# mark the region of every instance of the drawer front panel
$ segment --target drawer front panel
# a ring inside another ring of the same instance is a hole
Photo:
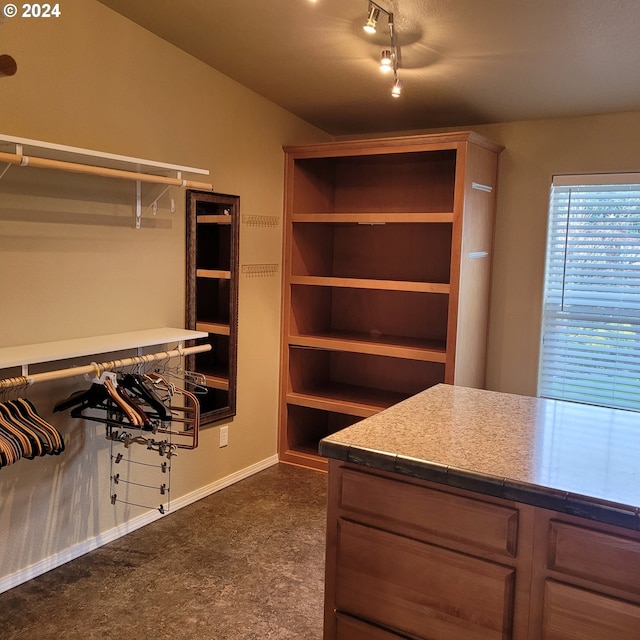
[[[549,569],[569,575],[586,579],[600,585],[604,585],[627,591],[640,600],[640,541],[625,537],[559,522],[552,521],[550,527],[549,552]]]
[[[340,506],[345,509],[405,524],[443,540],[456,541],[479,549],[515,558],[518,516],[517,510],[406,483],[345,469],[342,474],[342,481]]]
[[[339,520],[336,562],[336,609],[366,619],[392,630],[431,640],[503,640],[511,635],[515,571],[511,568],[344,520]]]
[[[631,603],[548,580],[545,584],[545,594],[543,620],[543,640],[638,640],[640,636],[640,606]]]
[[[404,637],[397,635],[343,614],[337,613],[336,640],[404,640]]]

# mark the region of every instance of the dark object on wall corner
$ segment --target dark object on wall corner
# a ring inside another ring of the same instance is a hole
[[[7,54],[0,54],[0,77],[5,76],[10,76],[14,75],[17,71],[17,64],[14,58]]]

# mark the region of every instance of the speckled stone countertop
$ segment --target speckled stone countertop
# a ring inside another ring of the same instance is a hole
[[[640,530],[640,413],[440,384],[321,440],[320,455],[377,469],[466,489],[625,527]]]

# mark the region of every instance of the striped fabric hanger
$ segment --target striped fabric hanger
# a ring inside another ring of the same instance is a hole
[[[0,468],[16,462],[22,458],[31,459],[46,455],[59,455],[64,449],[64,442],[61,435],[54,426],[50,424],[41,417],[32,403],[24,398],[0,402]]]

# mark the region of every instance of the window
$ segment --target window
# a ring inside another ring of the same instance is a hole
[[[539,396],[610,407],[640,411],[640,174],[554,177],[550,201],[538,390]]]

